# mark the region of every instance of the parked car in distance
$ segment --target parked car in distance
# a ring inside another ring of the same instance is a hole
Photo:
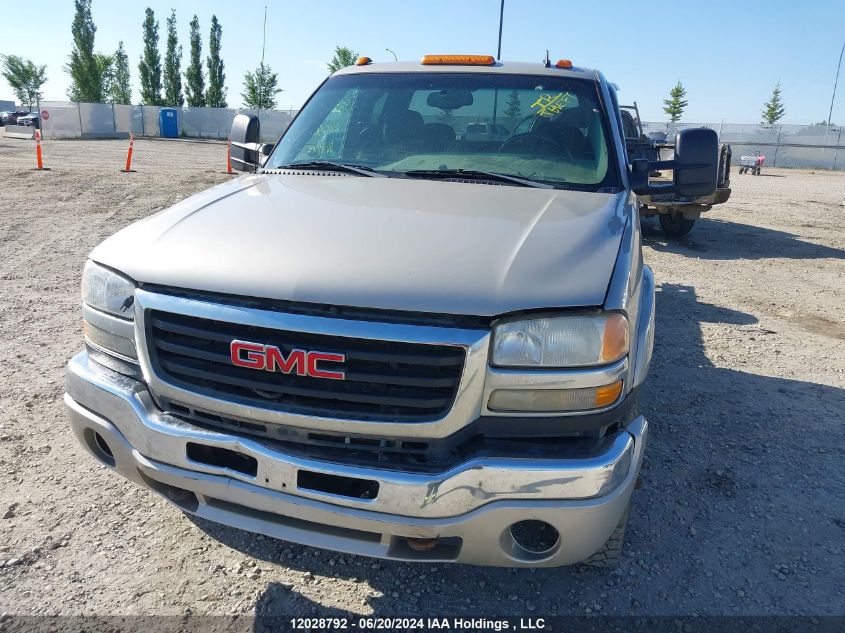
[[[467,125],[462,138],[463,141],[468,142],[480,141],[481,142],[488,141],[503,142],[510,134],[508,130],[503,126],[499,124],[480,122],[475,122]]]
[[[4,126],[9,125],[15,125],[19,118],[31,114],[26,111],[5,111],[0,113],[0,125]]]
[[[29,113],[25,115],[17,118],[16,124],[20,126],[35,127],[40,129],[40,118],[38,113]]]

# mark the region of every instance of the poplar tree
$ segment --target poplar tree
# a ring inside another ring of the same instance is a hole
[[[220,56],[222,33],[222,29],[216,15],[212,15],[211,26],[209,41],[209,55],[207,59],[208,77],[208,88],[206,94],[206,105],[210,107],[219,108],[223,108],[228,107],[225,98],[226,94],[225,81],[224,64]]]
[[[182,48],[178,43],[175,9],[171,11],[171,15],[167,20],[167,38],[164,65],[164,102],[166,106],[181,107],[184,103],[184,96],[182,92],[181,70]]]
[[[161,77],[162,73],[160,56],[158,47],[159,37],[159,23],[155,19],[154,11],[148,7],[145,13],[145,19],[143,23],[143,36],[144,48],[139,66],[141,89],[141,100],[144,105],[162,105],[161,88],[162,88]]]
[[[128,56],[125,51],[123,41],[119,41],[119,46],[113,57],[114,62],[113,69],[112,81],[109,92],[110,99],[113,103],[120,104],[131,104],[131,92],[130,73]]]
[[[106,85],[110,68],[111,57],[94,53],[94,46],[96,30],[91,13],[91,0],[74,0],[75,13],[71,29],[73,41],[73,46],[68,63],[64,68],[71,78],[71,84],[67,92],[70,99],[77,102],[91,102],[96,103],[105,101]]]
[[[191,107],[202,107],[206,105],[205,96],[205,85],[204,74],[202,64],[202,46],[200,32],[200,27],[198,18],[195,14],[190,24],[190,62],[185,75],[186,82],[185,89],[187,105]]]

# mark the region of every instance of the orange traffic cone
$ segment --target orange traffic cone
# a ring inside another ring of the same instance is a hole
[[[130,133],[130,142],[129,146],[124,170],[120,170],[124,173],[129,173],[135,171],[131,169],[131,164],[133,152],[134,138],[134,134]]]
[[[36,150],[36,154],[37,170],[44,170],[41,143],[41,134],[40,130],[35,130]]]

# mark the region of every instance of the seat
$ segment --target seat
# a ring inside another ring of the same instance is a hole
[[[422,116],[419,112],[412,110],[401,110],[384,114],[382,127],[385,144],[394,144],[397,140],[405,147],[419,143],[425,137],[425,125]]]
[[[425,151],[432,152],[442,152],[451,149],[454,143],[456,138],[454,129],[450,125],[443,123],[429,123],[424,125],[424,137]]]
[[[566,148],[574,159],[594,160],[594,153],[587,139],[578,127],[570,123],[557,120],[538,120],[530,133],[549,139]]]

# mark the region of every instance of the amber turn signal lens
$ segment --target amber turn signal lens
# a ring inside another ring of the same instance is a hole
[[[616,361],[622,358],[628,353],[629,345],[628,320],[620,314],[610,314],[606,320],[602,343],[602,361],[607,363]]]
[[[494,65],[495,61],[494,57],[489,55],[425,55],[421,60],[421,64],[426,65]]]
[[[611,384],[595,389],[595,408],[602,408],[613,404],[619,397],[621,393],[623,384],[621,380]]]
[[[559,413],[577,411],[588,411],[604,408],[616,403],[622,392],[622,380],[612,384],[598,387],[571,389],[496,389],[490,395],[488,402],[488,408],[492,411],[498,411]]]

